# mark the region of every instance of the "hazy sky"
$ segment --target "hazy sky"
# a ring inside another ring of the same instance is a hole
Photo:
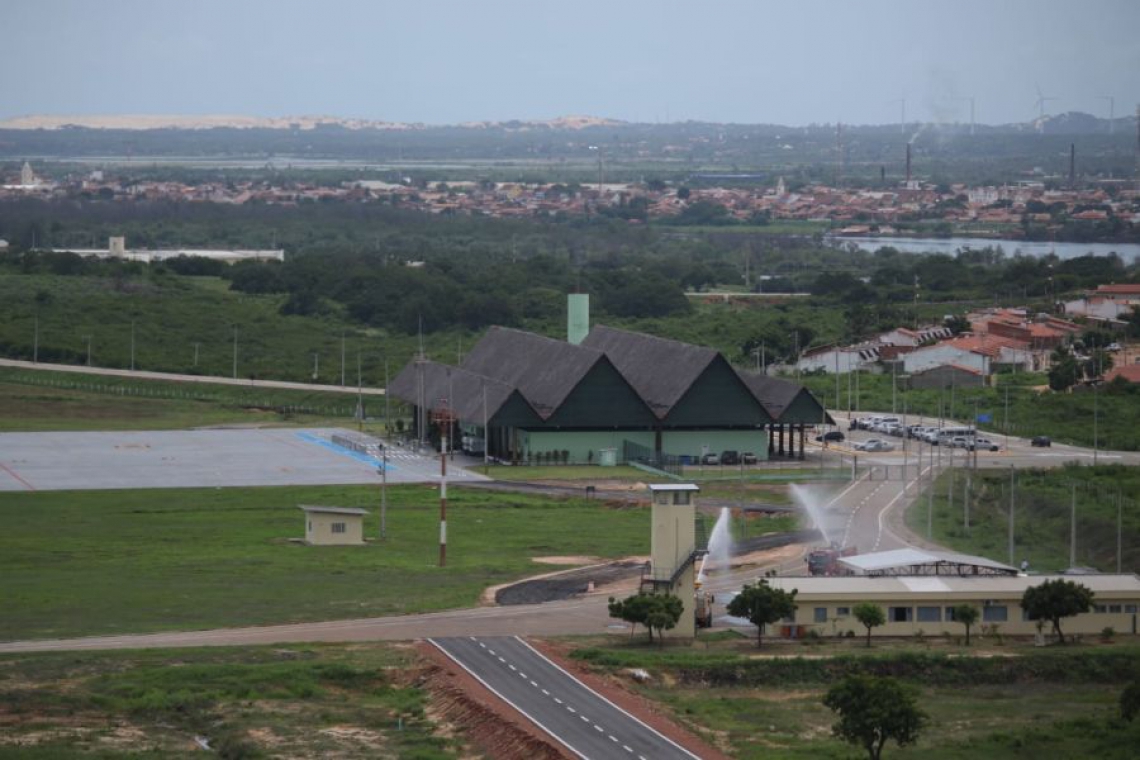
[[[1036,114],[1037,87],[1059,99],[1048,103],[1049,112],[1080,110],[1107,116],[1108,104],[1097,95],[1115,95],[1117,115],[1133,112],[1140,101],[1140,0],[819,0],[643,0],[319,0],[0,0],[0,118],[28,114],[244,114],[266,116],[316,114],[434,123],[586,114],[641,121],[700,120],[802,124],[814,122],[883,123],[899,120],[899,98],[906,97],[908,120],[969,120],[967,96],[976,97],[978,122],[1026,121]]]

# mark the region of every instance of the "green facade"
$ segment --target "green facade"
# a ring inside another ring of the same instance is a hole
[[[616,449],[618,460],[622,461],[624,442],[629,441],[651,450],[654,448],[656,434],[650,430],[557,431],[535,430],[519,431],[519,442],[525,457],[532,459],[539,453],[568,451],[571,463],[600,463],[600,449],[609,448]],[[750,451],[763,461],[768,457],[767,431],[763,429],[745,430],[689,430],[683,431],[667,430],[662,433],[662,449],[665,454],[695,458],[706,452],[719,454],[724,450]]]
[[[650,449],[654,447],[654,433],[649,430],[638,431],[628,430],[580,431],[563,430],[559,431],[536,430],[526,431],[519,431],[519,441],[524,457],[533,460],[538,453],[568,451],[570,463],[599,463],[601,458],[598,450],[606,448],[616,449],[618,462],[622,460],[624,441],[628,440]]]

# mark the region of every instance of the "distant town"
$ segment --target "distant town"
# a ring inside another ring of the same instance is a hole
[[[925,234],[954,234],[1007,239],[1057,239],[1132,241],[1140,238],[1140,191],[1129,181],[1105,180],[1059,189],[1036,179],[998,186],[945,185],[908,179],[874,188],[851,189],[820,184],[789,186],[782,177],[772,186],[724,187],[655,180],[633,183],[539,183],[479,181],[427,181],[403,176],[400,181],[358,180],[325,185],[317,181],[211,181],[199,183],[145,180],[101,170],[71,174],[60,180],[42,180],[26,162],[18,177],[6,177],[0,192],[0,200],[27,198],[121,202],[160,201],[193,203],[294,205],[319,202],[378,203],[431,214],[535,219],[601,215],[637,224],[649,221],[685,225],[764,225],[784,221],[826,224],[834,234],[849,236],[903,236],[918,228]]]

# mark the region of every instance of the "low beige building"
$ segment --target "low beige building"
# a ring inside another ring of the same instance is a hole
[[[305,543],[312,545],[362,545],[364,541],[363,521],[367,511],[357,508],[305,505],[298,506],[305,514]]]
[[[1002,635],[1031,636],[1037,632],[1037,621],[1028,619],[1019,603],[1026,589],[1059,578],[1082,584],[1094,592],[1094,607],[1092,611],[1061,621],[1065,634],[1098,635],[1107,627],[1124,634],[1137,632],[1137,616],[1140,605],[1140,579],[1135,575],[1094,574],[1090,575],[981,575],[831,576],[777,577],[768,579],[773,587],[789,591],[797,589],[795,617],[780,622],[774,634],[802,636],[813,630],[824,636],[846,635],[849,630],[857,636],[866,634],[866,630],[853,615],[854,606],[866,602],[879,605],[885,613],[886,624],[872,629],[872,636],[913,636],[921,632],[925,635],[962,635],[964,627],[952,619],[951,607],[968,603],[980,611],[979,619],[973,630],[980,633],[982,626],[995,626]],[[1050,626],[1046,623],[1045,634],[1050,634]]]

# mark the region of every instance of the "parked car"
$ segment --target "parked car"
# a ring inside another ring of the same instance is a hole
[[[951,448],[960,448],[967,449],[972,446],[971,439],[965,436],[953,436],[948,439],[946,439],[944,445],[945,445]]]
[[[905,436],[908,438],[914,439],[918,438],[920,433],[926,428],[919,424],[913,424],[905,427]]]
[[[1036,447],[1051,447],[1051,439],[1046,436],[1035,436],[1031,441],[1031,446]]]
[[[706,453],[701,458],[701,465],[720,465],[720,458],[718,454],[714,453]]]
[[[855,446],[856,450],[867,452],[888,452],[894,450],[894,446],[889,442],[879,439],[870,439],[860,443]]]
[[[816,436],[815,439],[818,442],[841,442],[845,440],[845,434],[837,429],[832,431],[828,431]]]
[[[1122,350],[1122,346],[1116,342],[1114,342],[1109,344],[1106,348],[1107,351],[1112,352],[1118,352]]]
[[[904,436],[904,428],[900,423],[894,422],[888,422],[883,425],[882,432],[888,435],[899,437]]]
[[[971,451],[977,450],[992,451],[1000,451],[1000,446],[989,439],[982,437],[978,437],[973,440],[968,448]]]
[[[725,465],[737,465],[741,463],[741,459],[739,453],[734,450],[724,450],[720,456],[720,464]]]
[[[741,454],[741,462],[744,464],[756,464],[758,460],[757,456],[752,452],[746,451]]]

